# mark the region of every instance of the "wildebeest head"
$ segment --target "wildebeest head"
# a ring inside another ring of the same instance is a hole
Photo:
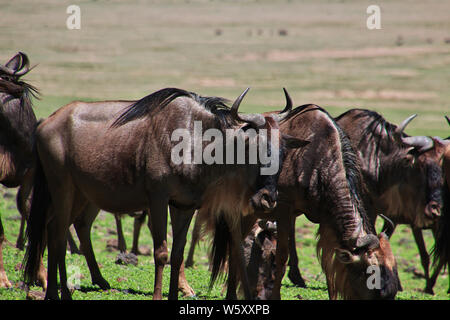
[[[29,62],[28,58],[24,53],[19,52],[4,65],[0,65],[0,173],[0,181],[7,186],[14,186],[18,185],[26,169],[31,165],[32,159],[32,137],[36,123],[36,119],[32,108],[31,97],[37,95],[37,89],[19,79],[24,75],[30,71]]]
[[[203,212],[232,212],[237,215],[237,212],[270,211],[276,205],[278,172],[283,160],[285,148],[302,146],[306,141],[280,135],[278,128],[279,119],[269,116],[264,117],[260,114],[239,114],[238,109],[249,89],[245,90],[233,103],[230,108],[227,104],[228,100],[218,97],[203,97],[191,92],[176,88],[166,88],[155,92],[132,104],[111,124],[111,129],[145,117],[152,118],[151,122],[163,126],[164,135],[169,137],[166,154],[171,155],[171,169],[175,175],[183,176],[187,174],[197,185],[195,193],[201,194],[200,199],[195,198],[196,205],[202,205]],[[260,148],[265,148],[268,159],[262,159]],[[177,153],[177,162],[172,158]]]
[[[321,225],[319,229],[320,239],[319,238],[318,250],[322,250],[321,258],[323,266],[327,275],[327,281],[330,298],[335,299],[339,296],[345,299],[393,299],[398,291],[402,291],[397,271],[397,265],[389,243],[389,237],[393,230],[393,225],[391,221],[388,225],[390,230],[385,230],[376,236],[370,233],[370,240],[364,246],[345,249],[338,244],[334,231],[326,225]],[[330,250],[324,247],[333,245],[337,245],[334,250]]]
[[[406,157],[409,161],[406,162],[410,169],[408,173],[408,180],[402,185],[404,189],[409,189],[409,192],[404,192],[408,197],[412,194],[425,195],[416,200],[417,215],[416,224],[420,226],[426,227],[434,223],[439,217],[441,213],[442,201],[441,191],[443,183],[443,178],[441,166],[441,160],[445,147],[448,143],[438,137],[418,136],[407,136],[402,132],[406,126],[415,116],[415,114],[405,120],[396,130],[396,136],[408,149]],[[424,212],[424,219],[419,218],[423,216],[421,212]]]
[[[286,89],[283,88],[286,100],[286,107],[278,114],[274,114],[258,115],[259,122],[254,125],[259,125],[258,129],[262,129],[267,131],[267,142],[260,138],[258,142],[267,144],[268,155],[275,156],[271,159],[277,164],[271,162],[261,165],[270,173],[260,175],[258,183],[261,187],[251,199],[251,203],[255,211],[271,211],[276,205],[276,201],[277,195],[276,186],[279,175],[287,149],[293,149],[305,146],[310,142],[302,140],[280,132],[279,122],[286,118],[292,110],[292,101]],[[254,115],[237,115],[237,111],[235,114],[238,119],[242,121],[248,121],[254,119]],[[272,145],[274,141],[276,146]]]
[[[409,223],[422,228],[431,226],[439,216],[442,203],[441,195],[442,179],[440,164],[443,149],[439,139],[423,136],[409,136],[403,132],[407,125],[414,119],[415,115],[410,116],[398,126],[388,122],[379,114],[373,111],[361,109],[352,109],[338,117],[337,121],[350,138],[354,147],[358,152],[360,156],[365,180],[375,200],[390,217],[397,223]]]

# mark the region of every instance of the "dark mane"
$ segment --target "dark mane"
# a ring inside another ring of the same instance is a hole
[[[114,122],[111,127],[117,127],[123,125],[128,122],[142,118],[152,113],[165,107],[178,97],[190,97],[206,109],[217,115],[222,116],[225,114],[229,114],[229,108],[226,104],[228,100],[218,97],[203,97],[196,94],[182,89],[174,88],[166,88],[155,92],[145,97],[130,105]]]
[[[358,144],[358,147],[366,146],[368,141],[375,146],[375,154],[378,154],[382,144],[389,150],[393,149],[395,143],[395,139],[394,135],[397,128],[397,126],[385,120],[382,115],[374,111],[365,109],[352,109],[338,116],[335,120],[337,121],[355,111],[359,113],[355,117],[356,119],[365,118],[368,120],[361,122],[365,127],[363,132],[361,135],[361,139]]]
[[[333,119],[334,124],[338,130],[341,142],[341,148],[346,176],[349,187],[352,200],[357,206],[363,222],[363,227],[366,232],[370,231],[376,234],[375,227],[371,224],[364,205],[369,200],[367,196],[368,191],[363,181],[359,159],[352,146],[350,139]]]

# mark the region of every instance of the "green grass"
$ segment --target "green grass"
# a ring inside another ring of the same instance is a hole
[[[167,86],[184,88],[205,95],[223,96],[232,100],[248,86],[253,87],[242,104],[242,112],[260,112],[279,109],[285,105],[282,86],[288,89],[296,105],[315,102],[335,116],[355,106],[379,111],[389,122],[398,123],[414,112],[420,115],[406,128],[409,134],[448,137],[449,130],[443,116],[450,113],[450,66],[449,21],[450,2],[435,0],[425,2],[418,0],[405,1],[381,0],[376,2],[382,9],[382,29],[370,31],[365,28],[367,3],[359,1],[321,0],[309,1],[273,0],[221,1],[202,0],[110,1],[76,1],[81,8],[82,20],[81,30],[66,29],[66,7],[74,3],[70,0],[3,1],[0,23],[0,59],[3,63],[19,50],[27,53],[33,65],[38,65],[24,78],[41,91],[41,99],[34,102],[38,118],[45,118],[58,108],[74,100],[138,99],[156,90]],[[153,283],[153,257],[139,257],[139,265],[123,267],[114,264],[116,253],[106,252],[105,240],[115,238],[113,215],[105,214],[95,221],[93,232],[93,243],[104,276],[115,290],[101,292],[92,286],[84,259],[78,256],[67,255],[67,264],[79,266],[84,277],[80,280],[83,290],[74,292],[74,299],[148,299],[152,297]],[[447,299],[448,274],[439,277],[434,296],[423,294],[424,280],[415,276],[413,270],[421,272],[420,259],[408,227],[400,226],[392,239],[394,253],[398,259],[404,292],[398,294],[398,299]],[[292,287],[287,278],[283,280],[282,296],[286,299],[327,299],[324,278],[315,255],[315,225],[300,217],[297,228],[306,232],[297,233],[301,269],[309,286],[308,290]],[[209,275],[206,256],[207,250],[204,244],[197,252],[198,265],[192,270],[187,270],[187,276],[199,299],[222,299],[221,283],[208,292]],[[19,225],[13,199],[9,198],[0,203],[1,213],[8,240],[14,244]],[[4,256],[8,275],[15,284],[21,279],[15,267],[21,262],[23,253],[6,244]],[[25,295],[20,289],[0,289],[0,299],[24,299]],[[124,218],[127,242],[131,247],[132,218]],[[142,244],[152,247],[149,231],[142,229]],[[432,236],[426,231],[428,249],[432,247]],[[168,267],[166,271],[164,293],[168,290]]]
[[[80,273],[80,290],[73,291],[73,299],[82,300],[96,300],[151,299],[153,295],[154,273],[153,256],[139,256],[138,266],[129,265],[125,266],[116,264],[117,251],[110,252],[105,248],[108,240],[116,239],[114,218],[110,213],[101,212],[93,226],[92,239],[95,253],[103,276],[111,284],[112,290],[103,291],[98,287],[91,284],[90,275],[84,257],[79,255],[66,254],[66,264],[69,278],[75,274],[74,270]],[[436,284],[434,296],[421,292],[425,285],[425,280],[419,276],[423,274],[418,253],[410,228],[403,226],[399,226],[391,239],[391,244],[399,266],[399,274],[404,291],[397,294],[397,299],[406,300],[448,300],[448,272],[442,272]],[[315,254],[317,225],[313,224],[303,217],[298,218],[296,227],[297,247],[302,275],[306,281],[308,289],[294,287],[286,276],[282,283],[282,298],[288,300],[323,300],[328,299],[325,278]],[[18,234],[20,219],[14,203],[14,189],[5,189],[0,190],[7,195],[0,205],[0,212],[8,241],[4,248],[4,258],[7,275],[14,286],[19,286],[21,279],[20,264],[23,258],[23,252],[16,249],[14,245]],[[207,242],[203,241],[197,248],[195,258],[195,266],[186,270],[186,278],[196,293],[195,299],[202,300],[224,299],[225,294],[222,281],[217,282],[213,288],[209,291],[209,283],[210,275],[207,256],[208,250]],[[10,289],[0,289],[0,300],[26,299],[26,293],[18,287]],[[124,233],[129,249],[132,243],[133,219],[126,216],[123,220]],[[141,230],[140,247],[149,249],[153,246],[150,233],[146,227]],[[170,266],[166,266],[164,274],[163,287],[163,296],[167,299],[170,271]],[[425,230],[425,236],[427,248],[431,248],[433,244],[432,234]],[[169,229],[169,246],[169,250],[171,243],[171,233]],[[32,290],[40,290],[40,287],[32,287]],[[180,299],[193,299],[183,298],[180,293]],[[186,255],[189,245],[189,241],[186,250]]]

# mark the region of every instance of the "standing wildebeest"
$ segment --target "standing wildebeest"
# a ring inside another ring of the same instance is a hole
[[[415,116],[409,117],[398,127],[388,122],[379,114],[373,111],[361,109],[352,109],[337,117],[336,121],[348,136],[354,148],[358,153],[362,167],[363,178],[370,195],[370,204],[367,208],[369,215],[374,224],[378,214],[383,213],[396,224],[409,224],[412,229],[420,254],[427,281],[426,292],[432,292],[432,288],[438,273],[429,278],[429,256],[426,250],[421,230],[432,227],[439,215],[442,202],[441,196],[442,176],[439,162],[443,146],[439,139],[420,136],[410,137],[403,133],[406,126]],[[294,242],[292,242],[290,254],[290,280],[297,284],[305,285],[298,269],[298,261]]]
[[[443,201],[444,203],[442,213],[439,221],[435,239],[435,245],[433,249],[433,264],[435,268],[434,274],[438,274],[445,265],[450,269],[450,194],[450,136],[443,142],[447,145],[443,156],[442,163],[443,170],[445,177],[445,181],[443,191]],[[446,116],[447,121],[450,127],[450,118]],[[449,288],[447,293],[450,293],[450,277],[449,280]]]
[[[233,231],[236,246],[240,245],[240,214],[256,211],[271,211],[276,204],[277,192],[276,185],[278,174],[262,175],[261,170],[267,164],[235,164],[175,163],[172,159],[174,147],[179,145],[172,140],[175,129],[184,129],[191,134],[195,130],[195,122],[200,120],[203,130],[212,129],[224,136],[226,129],[240,129],[236,135],[242,138],[244,130],[267,130],[269,135],[278,133],[278,124],[273,117],[264,117],[260,115],[238,115],[237,110],[247,90],[235,101],[231,109],[226,106],[224,99],[215,97],[201,97],[194,93],[167,87],[132,103],[125,101],[84,103],[74,102],[58,110],[40,124],[36,131],[36,147],[39,161],[36,167],[33,198],[27,232],[29,243],[25,257],[25,277],[28,283],[33,281],[38,258],[45,248],[45,237],[48,236],[48,287],[45,298],[58,298],[57,283],[57,272],[59,268],[62,298],[70,299],[65,266],[65,242],[69,225],[74,223],[80,242],[81,249],[86,258],[93,282],[106,289],[110,286],[101,275],[90,243],[90,229],[99,209],[114,213],[123,213],[150,209],[149,225],[153,237],[155,268],[154,299],[162,299],[162,271],[168,259],[166,240],[167,224],[167,205],[171,205],[170,212],[174,237],[171,255],[171,273],[169,299],[177,299],[178,279],[188,227],[195,209],[205,206],[219,216],[225,216]],[[265,147],[273,154],[280,154],[276,160],[282,165],[284,147],[291,143],[297,146],[304,142],[291,137],[275,140],[281,148],[272,148],[272,136],[266,140]],[[195,142],[182,152],[185,159],[195,150]],[[245,153],[252,141],[245,139]],[[224,151],[224,156],[237,156]],[[240,268],[241,275],[245,278],[245,272]]]
[[[330,299],[335,299],[339,296],[349,299],[362,299],[393,298],[399,289],[399,283],[396,265],[387,237],[383,234],[377,236],[374,227],[365,211],[363,184],[357,156],[353,150],[348,138],[326,111],[316,105],[305,105],[295,109],[280,124],[280,128],[283,133],[306,139],[311,142],[305,148],[288,151],[278,180],[279,198],[278,204],[273,212],[260,218],[276,220],[278,231],[275,278],[271,299],[280,299],[280,288],[288,255],[289,231],[294,229],[295,216],[304,213],[309,220],[320,225],[317,251],[321,258],[322,267],[326,275]],[[369,266],[376,266],[380,272],[381,282],[379,287],[371,289],[366,284],[368,277],[366,271]],[[231,279],[229,274],[228,283],[228,290],[235,290],[235,279]],[[287,106],[293,105],[286,91]],[[228,292],[227,296],[234,296]],[[254,225],[249,222],[247,226]],[[216,265],[220,262],[214,260]]]
[[[33,137],[37,121],[33,111],[31,98],[37,95],[37,90],[32,86],[19,79],[30,71],[29,60],[25,53],[19,52],[4,65],[0,65],[0,183],[9,188],[20,187],[17,196],[17,202],[18,208],[22,216],[26,216],[27,202],[31,189],[34,162],[33,147]],[[0,217],[0,287],[10,287],[11,285],[4,271],[2,253],[2,244],[4,240],[4,232],[2,223]],[[38,277],[42,286],[46,287],[46,275],[42,263]]]

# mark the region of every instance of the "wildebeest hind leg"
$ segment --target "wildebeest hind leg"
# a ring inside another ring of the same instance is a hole
[[[70,292],[67,286],[67,279],[65,269],[65,259],[67,236],[69,225],[68,219],[69,217],[69,211],[64,210],[64,206],[56,205],[51,209],[58,214],[53,214],[53,219],[49,222],[48,227],[48,283],[46,295],[45,299],[59,299],[57,287],[57,278],[58,266],[60,273],[60,282],[62,294],[61,295],[63,299],[70,299]],[[61,203],[65,201],[54,201]]]

